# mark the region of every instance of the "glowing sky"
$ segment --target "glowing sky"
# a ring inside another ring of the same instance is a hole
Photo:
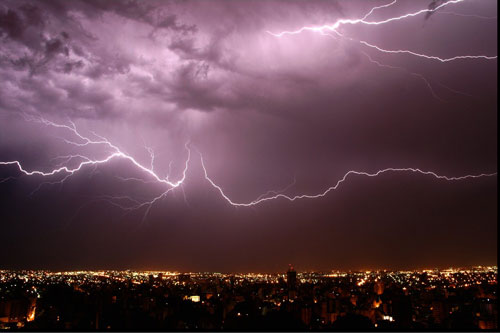
[[[3,240],[0,263],[7,268],[154,268],[219,271],[279,271],[289,263],[300,269],[402,268],[491,264],[496,263],[497,172],[497,3],[493,0],[435,1],[426,0],[370,1],[52,1],[1,1],[0,8],[0,225]]]

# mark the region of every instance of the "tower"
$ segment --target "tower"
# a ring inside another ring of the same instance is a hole
[[[289,291],[292,290],[296,290],[296,278],[297,274],[292,265],[290,263],[289,266],[287,273],[287,286]]]

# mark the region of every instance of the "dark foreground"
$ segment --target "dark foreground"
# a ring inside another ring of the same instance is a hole
[[[0,271],[0,329],[17,330],[243,330],[261,331],[278,330],[298,331],[313,330],[465,330],[498,329],[497,282],[497,267],[477,267],[473,269],[432,270],[405,272],[357,272],[297,273],[291,268],[285,274],[241,274],[195,273],[182,274],[166,272],[105,271],[63,272],[31,271]]]

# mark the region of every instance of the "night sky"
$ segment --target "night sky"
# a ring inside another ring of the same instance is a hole
[[[268,272],[284,271],[291,262],[297,270],[366,269],[404,269],[497,264],[497,0],[434,1],[426,0],[370,1],[30,1],[0,1],[0,7],[0,268],[53,269],[158,269],[183,271]],[[362,18],[379,5],[363,22],[345,22]],[[423,10],[420,14],[384,21]]]

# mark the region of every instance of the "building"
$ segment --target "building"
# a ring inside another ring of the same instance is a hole
[[[33,321],[35,317],[36,302],[36,298],[24,298],[18,299],[4,300],[0,301],[0,323],[17,323],[22,322]]]
[[[292,290],[294,290],[295,292],[297,285],[297,274],[292,265],[290,263],[287,273],[287,286],[289,291]]]

